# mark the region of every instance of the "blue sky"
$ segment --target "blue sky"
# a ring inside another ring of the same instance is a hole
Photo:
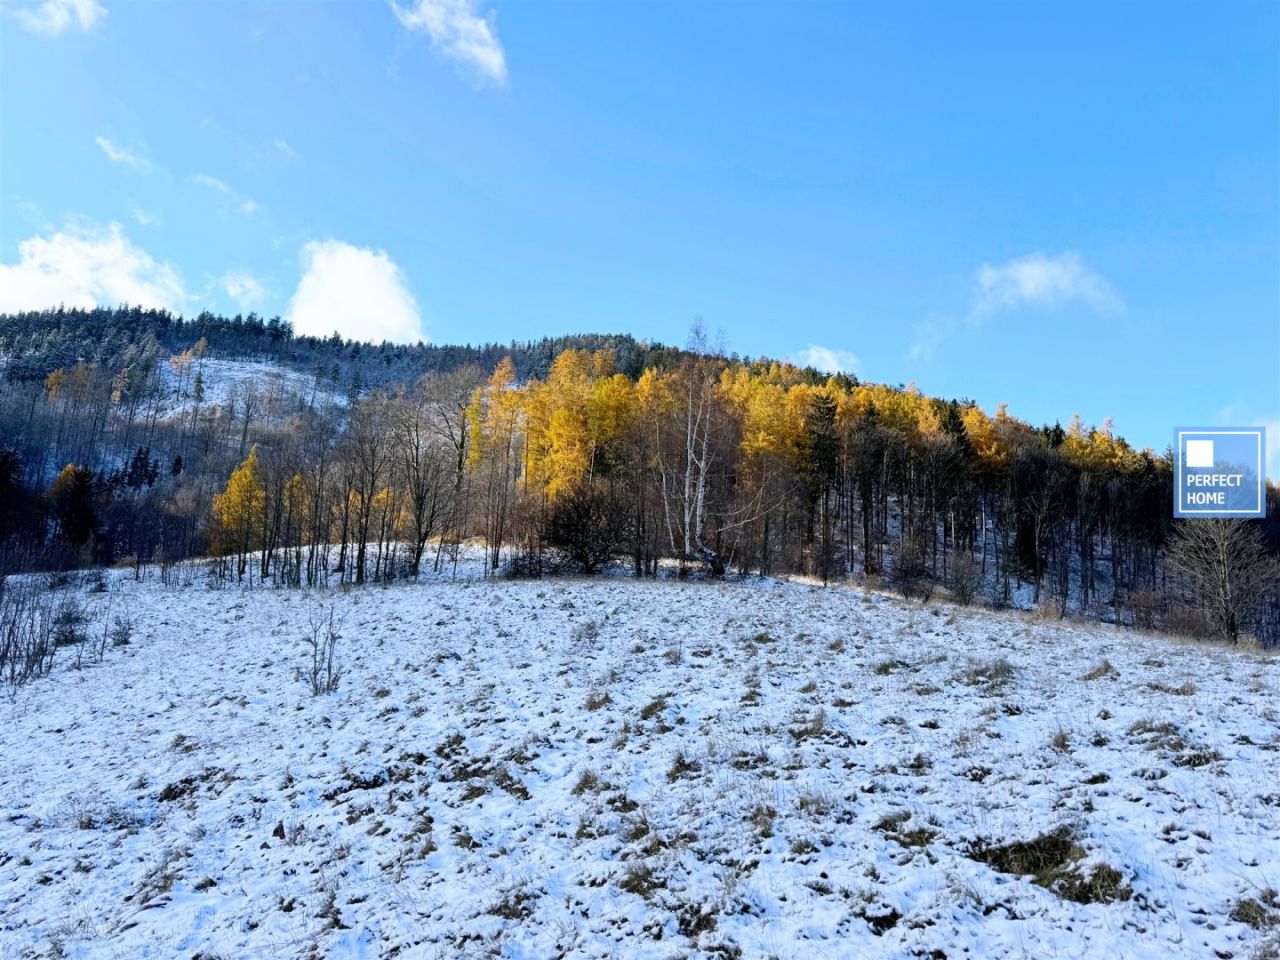
[[[0,310],[47,302],[153,302],[185,312],[251,310],[290,317],[300,330],[444,342],[505,341],[567,332],[614,331],[679,343],[698,317],[733,351],[844,366],[864,377],[1009,408],[1033,422],[1114,417],[1118,432],[1163,450],[1176,424],[1267,423],[1280,450],[1280,3],[1145,4],[559,3],[451,0],[249,3],[6,0],[0,8]]]

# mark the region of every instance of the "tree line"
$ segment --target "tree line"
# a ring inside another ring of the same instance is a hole
[[[366,343],[345,339],[336,333],[326,338],[296,335],[287,321],[277,317],[264,318],[255,313],[225,317],[205,311],[189,319],[159,309],[125,306],[113,308],[64,308],[0,315],[0,355],[9,358],[5,371],[8,378],[40,382],[56,369],[69,369],[82,360],[115,371],[129,366],[139,354],[173,355],[202,340],[221,358],[260,359],[287,366],[343,393],[414,382],[425,373],[445,373],[472,365],[490,370],[508,356],[521,378],[544,378],[556,356],[565,349],[611,350],[619,369],[637,377],[646,367],[670,363],[681,355],[681,349],[617,334],[591,334],[544,338],[534,341],[475,345]]]

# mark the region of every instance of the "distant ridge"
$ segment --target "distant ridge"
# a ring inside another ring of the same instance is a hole
[[[287,322],[278,317],[264,318],[254,313],[226,316],[205,312],[188,319],[161,310],[127,306],[112,308],[74,309],[60,308],[0,315],[0,354],[11,358],[5,375],[18,380],[41,380],[54,370],[87,360],[113,369],[126,365],[138,351],[151,347],[175,355],[205,338],[210,356],[226,359],[268,360],[340,384],[357,380],[365,388],[414,381],[429,372],[448,372],[473,364],[489,372],[505,357],[511,357],[520,379],[545,378],[554,358],[567,349],[613,351],[617,370],[635,379],[650,367],[665,369],[676,365],[689,351],[625,334],[584,333],[501,344],[376,344],[343,339],[336,334],[328,338],[296,335]],[[809,378],[820,383],[828,374],[809,369]],[[727,359],[732,363],[748,361],[735,355]]]

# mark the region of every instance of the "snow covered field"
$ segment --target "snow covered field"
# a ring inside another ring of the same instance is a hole
[[[258,418],[276,421],[310,406],[345,405],[345,396],[335,391],[328,382],[318,385],[314,376],[271,361],[235,360],[205,358],[200,363],[203,393],[202,407],[207,410],[214,407],[243,409],[246,395],[253,392]],[[169,419],[189,414],[194,403],[195,366],[180,376],[169,363],[159,364],[163,396],[158,419]]]
[[[1280,918],[1280,722],[1276,658],[1099,627],[1036,622],[1024,615],[913,605],[865,592],[764,582],[733,584],[628,581],[444,582],[324,594],[208,588],[201,577],[185,588],[112,580],[137,622],[132,642],[79,671],[62,664],[0,705],[0,956],[112,958],[471,957],[783,957],[1246,957],[1279,948],[1268,926]],[[313,698],[306,678],[308,622],[331,604],[340,625],[338,691]],[[91,607],[106,600],[72,586]]]

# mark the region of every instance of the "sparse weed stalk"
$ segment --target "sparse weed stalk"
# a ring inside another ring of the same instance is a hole
[[[1012,681],[1015,675],[1015,668],[1005,657],[999,657],[991,660],[973,663],[961,677],[963,682],[971,686],[986,686],[993,689],[1001,687]]]
[[[658,876],[652,868],[645,864],[633,864],[627,867],[617,885],[621,890],[641,897],[646,900],[650,899],[657,890],[665,886],[665,882]]]
[[[1275,889],[1267,888],[1255,896],[1241,897],[1234,902],[1229,915],[1231,919],[1259,930],[1280,928],[1280,896]]]
[[[335,692],[341,679],[341,669],[337,667],[335,659],[340,623],[336,618],[335,605],[331,602],[326,613],[322,607],[312,609],[309,613],[309,632],[305,639],[310,655],[308,675],[312,696],[319,696]]]
[[[599,776],[591,769],[583,770],[571,792],[574,795],[580,795],[598,792],[602,787]]]
[[[821,736],[826,728],[826,715],[825,710],[819,708],[803,719],[799,726],[790,729],[790,735],[797,743],[812,738]]]
[[[649,720],[658,716],[666,710],[668,705],[668,701],[666,695],[661,695],[656,697],[642,709],[640,715],[642,720]]]
[[[627,744],[631,730],[629,721],[624,721],[618,730],[610,744],[611,748],[616,751],[622,750]]]
[[[1197,689],[1194,684],[1188,681],[1176,687],[1164,683],[1159,681],[1154,681],[1147,684],[1148,688],[1154,691],[1177,696],[1190,696],[1195,694]]]
[[[834,807],[834,803],[829,793],[823,790],[818,789],[801,792],[796,800],[797,809],[801,812],[815,818],[825,817]]]
[[[592,712],[596,711],[610,704],[612,701],[610,694],[606,691],[597,691],[589,694],[585,704],[587,711]]]
[[[701,764],[697,761],[688,759],[682,751],[677,753],[667,776],[668,782],[673,782],[697,773],[701,771]]]

